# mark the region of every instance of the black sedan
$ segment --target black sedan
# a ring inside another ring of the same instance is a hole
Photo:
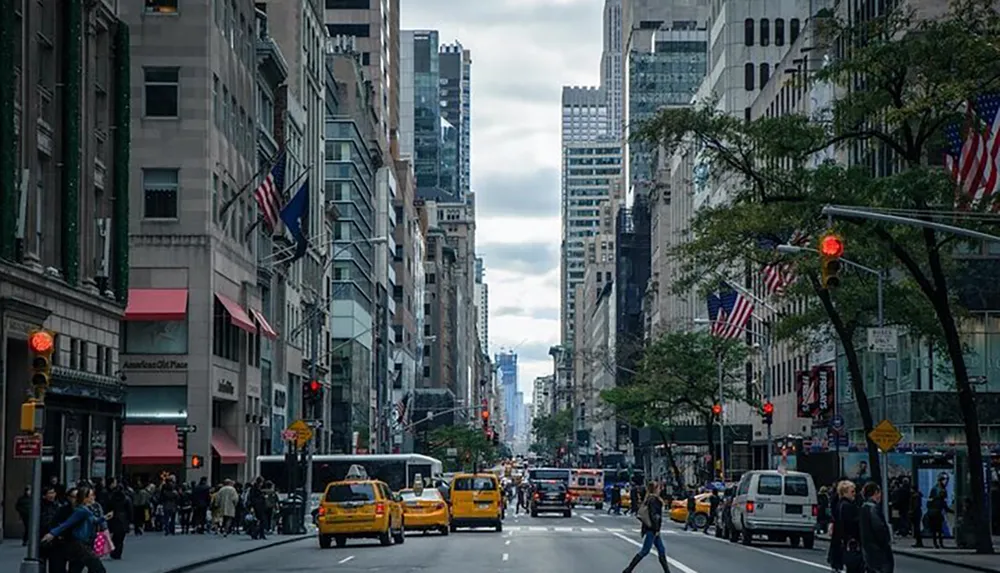
[[[533,492],[529,508],[531,517],[537,517],[539,513],[562,513],[563,517],[571,517],[572,513],[571,505],[566,484],[556,480],[542,480],[534,483]]]

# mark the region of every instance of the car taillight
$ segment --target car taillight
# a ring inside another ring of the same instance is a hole
[[[819,506],[817,505],[813,505],[812,508],[812,516],[814,517],[818,517],[819,513]]]
[[[755,506],[754,502],[750,501],[749,501],[747,502],[746,503],[746,512],[749,513],[753,513],[754,511]]]
[[[385,504],[382,502],[378,502],[375,507],[375,511],[377,515],[381,515],[385,513]]]
[[[445,508],[445,504],[441,503],[436,503],[434,506],[434,508],[439,510]]]
[[[318,509],[318,515],[321,516],[325,515],[326,511],[325,507],[321,506]]]

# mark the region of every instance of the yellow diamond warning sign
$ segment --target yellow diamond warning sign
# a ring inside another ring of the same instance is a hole
[[[869,433],[869,437],[879,448],[883,452],[888,452],[897,446],[903,437],[897,428],[888,420],[883,420]]]

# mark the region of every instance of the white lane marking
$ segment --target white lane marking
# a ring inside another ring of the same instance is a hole
[[[511,531],[519,531],[523,528],[520,526],[509,526],[504,529]]]
[[[531,526],[527,529],[530,531],[547,531],[547,527],[541,527]]]
[[[698,572],[678,561],[668,556],[667,560],[669,564],[685,573],[698,573]],[[642,543],[636,541],[622,534],[613,532],[612,534],[621,539],[633,545],[642,548]]]
[[[605,528],[606,531],[613,533],[621,532],[624,530],[621,528]]]
[[[579,515],[579,517],[589,523],[595,523],[594,520],[589,517],[585,515]]]
[[[584,527],[580,529],[582,530],[580,531],[587,532],[599,532],[601,528],[592,527],[594,528],[588,527]]]
[[[553,530],[559,532],[571,532],[575,529],[572,527],[554,527]]]
[[[511,540],[506,540],[505,543],[505,545],[509,545],[511,544]]]
[[[792,562],[816,568],[828,570],[830,566],[790,556],[751,546],[745,546],[740,544],[739,546],[745,549],[786,560]],[[730,543],[728,540],[714,537],[715,536],[705,536],[706,538],[717,542]]]
[[[508,553],[504,553],[502,556],[502,561],[508,561],[509,557],[509,555]]]
[[[344,558],[337,563],[342,564],[343,564],[348,562],[354,559],[354,556],[349,556]]]

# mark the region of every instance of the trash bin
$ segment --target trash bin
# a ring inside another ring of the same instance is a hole
[[[288,535],[305,533],[302,511],[303,505],[301,501],[297,498],[292,498],[281,504],[280,513],[281,521],[280,534]]]

